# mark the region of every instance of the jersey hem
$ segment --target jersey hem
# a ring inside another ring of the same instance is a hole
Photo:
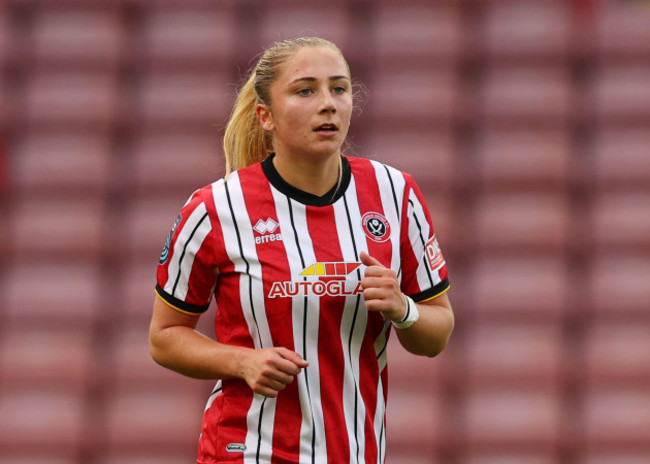
[[[424,302],[435,298],[447,292],[450,288],[450,283],[448,279],[446,279],[439,283],[435,286],[429,289],[419,293],[412,295],[408,295],[417,303]]]
[[[174,297],[166,292],[160,285],[161,284],[156,284],[155,291],[162,300],[171,307],[176,310],[182,313],[190,315],[198,315],[204,313],[209,307],[209,303],[203,306],[199,305],[194,305],[190,303],[185,302],[179,299]]]

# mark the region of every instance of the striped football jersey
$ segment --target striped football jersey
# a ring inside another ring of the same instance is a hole
[[[156,292],[170,305],[185,313],[201,313],[206,311],[214,294],[216,302],[215,332],[219,342],[253,348],[282,346],[297,352],[310,363],[275,399],[254,394],[242,379],[219,380],[205,408],[199,448],[199,463],[383,463],[385,459],[385,418],[387,387],[386,347],[391,325],[377,312],[366,311],[360,284],[365,268],[358,257],[363,250],[396,272],[402,291],[417,302],[434,298],[449,289],[447,270],[424,198],[411,176],[386,165],[362,158],[343,157],[341,182],[321,198],[296,189],[282,180],[269,159],[238,171],[194,193],[182,209],[170,233],[158,267]]]

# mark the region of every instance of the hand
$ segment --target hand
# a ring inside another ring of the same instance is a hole
[[[301,369],[307,367],[309,363],[296,353],[283,347],[275,347],[252,350],[248,351],[248,354],[242,362],[240,377],[244,379],[254,392],[269,397],[273,398],[277,397],[278,393],[293,381],[294,377],[300,373]]]
[[[387,268],[379,261],[365,252],[361,252],[360,258],[363,264],[367,266],[364,276],[361,282],[366,308],[370,311],[380,311],[386,319],[392,321],[398,321],[402,319],[406,311],[406,301],[401,291],[396,274],[392,269]]]

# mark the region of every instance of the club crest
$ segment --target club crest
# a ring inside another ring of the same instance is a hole
[[[390,237],[390,225],[387,219],[382,214],[375,212],[366,212],[362,218],[362,227],[367,237],[376,242],[386,242]]]

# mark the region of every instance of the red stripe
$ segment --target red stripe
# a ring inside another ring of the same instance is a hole
[[[336,267],[335,263],[325,263],[326,274],[327,276],[331,276],[338,275],[336,271]]]

